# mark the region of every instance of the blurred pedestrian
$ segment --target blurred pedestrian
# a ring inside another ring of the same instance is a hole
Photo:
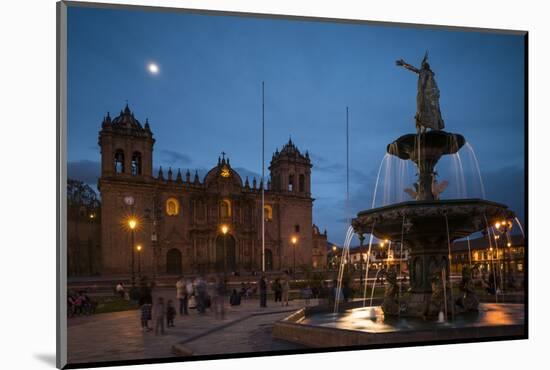
[[[266,300],[267,302],[267,285],[266,280],[264,275],[262,275],[259,281],[260,304],[260,307],[267,307]]]
[[[176,283],[176,298],[178,299],[179,303],[179,313],[180,315],[187,314],[188,298],[186,294],[186,291],[185,282],[182,275],[180,277]]]
[[[166,310],[163,297],[159,297],[153,307],[153,317],[155,321],[155,335],[159,335],[159,333],[164,336],[164,322],[166,315]]]
[[[225,294],[226,290],[225,285],[225,281],[224,277],[217,276],[215,280],[214,295],[214,306],[215,314],[216,318],[220,319],[224,319],[225,314],[224,305]]]
[[[276,278],[272,285],[272,289],[274,292],[274,301],[277,302],[281,302],[282,300],[282,286],[280,280],[280,278]]]
[[[282,282],[282,298],[281,305],[284,306],[288,306],[289,294],[290,287],[289,282],[289,276],[286,272],[285,274]]]
[[[174,319],[176,315],[176,309],[174,308],[172,300],[168,300],[167,303],[166,315],[167,323],[167,327],[174,327]]]

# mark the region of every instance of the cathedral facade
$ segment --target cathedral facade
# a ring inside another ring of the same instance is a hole
[[[170,168],[153,173],[153,149],[155,142],[148,120],[142,125],[127,106],[114,120],[108,115],[104,118],[99,135],[99,145],[101,149],[101,176],[97,184],[101,194],[101,274],[126,274],[133,269],[144,274],[171,275],[191,273],[262,271],[262,227],[265,227],[265,271],[279,271],[305,268],[320,269],[326,267],[326,230],[323,234],[312,222],[311,170],[312,164],[307,152],[303,155],[291,140],[274,153],[269,166],[270,180],[266,185],[253,179],[243,178],[231,166],[230,159],[223,154],[203,178],[196,173],[174,171]],[[262,187],[264,187],[264,208],[262,209]]]

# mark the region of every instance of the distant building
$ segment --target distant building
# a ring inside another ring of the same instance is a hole
[[[367,245],[350,247],[350,254],[349,261],[346,259],[345,263],[350,263],[354,270],[358,270],[365,269],[368,261],[369,265],[369,269],[375,270],[392,265],[402,264],[403,271],[407,270],[408,255],[409,251],[405,247],[402,251],[397,245],[397,248],[387,243],[373,243],[371,246],[371,254],[370,259],[368,252],[369,246]],[[337,268],[342,258],[343,249],[337,245],[327,246],[327,262],[330,267]]]
[[[476,270],[480,272],[490,272],[493,268],[499,269],[505,273],[523,274],[525,266],[525,251],[524,238],[520,235],[511,235],[509,239],[504,235],[497,235],[498,239],[493,238],[490,244],[487,236],[473,239],[469,243],[465,240],[455,242],[452,246],[451,251],[452,258],[451,263],[451,270],[453,274],[460,274],[463,266],[470,263],[469,249],[471,254],[471,263]]]
[[[469,245],[471,253],[471,263],[475,272],[488,273],[494,269],[499,269],[504,273],[513,273],[517,275],[523,274],[525,266],[525,251],[524,240],[521,235],[511,235],[509,239],[504,235],[499,235],[497,239],[492,238],[490,246],[487,236],[470,240]],[[371,256],[369,260],[369,268],[375,270],[384,266],[397,264],[401,263],[403,271],[408,271],[408,248],[403,248],[402,255],[399,246],[392,247],[386,243],[373,243],[371,247]],[[468,244],[467,240],[453,242],[451,249],[451,272],[456,275],[461,274],[463,266],[470,264]],[[366,267],[368,252],[368,245],[361,246],[351,246],[350,251],[349,263],[356,271]],[[339,245],[327,245],[327,265],[332,269],[338,268],[341,261],[343,250]]]
[[[142,125],[127,106],[112,120],[109,114],[104,118],[99,136],[101,152],[101,175],[98,185],[101,195],[101,274],[126,274],[131,270],[132,253],[140,253],[141,270],[145,274],[173,274],[224,271],[260,271],[262,267],[262,216],[265,220],[265,265],[267,271],[292,269],[295,261],[297,267],[304,265],[320,269],[326,266],[326,231],[322,234],[312,221],[311,171],[312,165],[308,152],[303,155],[291,140],[273,154],[269,167],[270,180],[265,187],[265,208],[261,210],[261,188],[265,185],[255,179],[243,179],[232,167],[224,152],[202,180],[198,174],[161,168],[155,177],[153,173],[153,148],[155,141],[148,120]],[[132,251],[131,240],[132,232],[127,221],[133,218],[138,222],[134,230],[134,246],[142,245],[141,252]],[[294,246],[290,240],[294,237],[298,239]]]

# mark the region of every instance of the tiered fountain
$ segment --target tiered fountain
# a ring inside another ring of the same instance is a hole
[[[386,315],[395,315],[419,317],[435,317],[444,311],[448,316],[463,311],[475,311],[478,307],[478,301],[472,289],[468,289],[469,271],[463,271],[462,297],[453,297],[449,263],[451,243],[456,239],[463,238],[489,227],[499,220],[511,220],[516,216],[505,205],[480,199],[440,200],[439,196],[442,189],[438,186],[434,169],[442,156],[456,153],[466,142],[462,135],[443,131],[444,124],[439,107],[439,91],[425,55],[420,70],[400,60],[396,64],[419,74],[416,122],[418,133],[402,136],[387,146],[387,152],[404,160],[412,160],[418,169],[418,179],[414,186],[416,192],[411,192],[415,200],[360,212],[352,223],[355,232],[361,236],[370,233],[381,239],[386,239],[406,245],[410,252],[410,292],[402,297],[397,288],[388,287],[382,308]],[[396,280],[390,277],[389,284],[396,284]]]
[[[330,308],[310,308],[302,310],[275,325],[274,333],[276,337],[316,347],[392,343],[430,340],[434,338],[452,340],[504,336],[520,336],[524,334],[524,322],[523,305],[501,304],[480,305],[472,286],[470,268],[463,269],[459,296],[453,295],[450,273],[451,244],[455,240],[489,228],[497,222],[508,222],[516,216],[505,205],[481,199],[440,200],[440,194],[444,189],[436,180],[435,166],[442,156],[457,153],[466,142],[462,135],[443,131],[444,125],[439,106],[439,92],[425,55],[421,68],[417,69],[400,59],[396,64],[419,74],[416,121],[417,133],[402,136],[386,147],[388,153],[401,159],[413,161],[418,171],[417,180],[413,190],[407,190],[414,200],[361,211],[352,222],[352,227],[362,240],[365,234],[404,245],[409,251],[410,290],[401,292],[396,270],[390,270],[386,275],[386,288],[380,314],[379,308],[370,308],[370,314],[366,312],[367,308],[349,306],[332,313]],[[461,314],[479,311],[476,316]]]

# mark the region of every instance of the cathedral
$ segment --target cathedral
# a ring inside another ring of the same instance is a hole
[[[126,274],[133,269],[147,275],[172,275],[192,273],[262,271],[262,228],[265,227],[265,271],[276,271],[326,268],[327,231],[322,233],[312,220],[311,171],[312,165],[308,152],[302,153],[291,140],[273,154],[269,167],[269,180],[267,184],[255,179],[242,178],[232,167],[229,158],[224,154],[213,161],[213,166],[202,179],[197,173],[183,172],[161,167],[157,174],[153,174],[153,149],[155,141],[149,122],[139,123],[127,105],[113,120],[108,113],[104,119],[99,134],[99,144],[101,151],[101,174],[97,184],[101,195],[101,275]],[[264,206],[262,210],[262,187],[264,187]]]

